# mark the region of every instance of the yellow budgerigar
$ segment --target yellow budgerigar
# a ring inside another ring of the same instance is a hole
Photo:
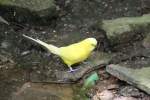
[[[23,35],[24,37],[29,39],[33,41],[38,43],[44,47],[50,52],[59,56],[60,57],[61,57],[65,64],[68,64],[66,65],[70,68],[69,72],[72,72],[76,70],[74,69],[72,69],[71,65],[81,62],[87,59],[90,54],[95,48],[97,44],[97,40],[94,38],[87,38],[77,43],[72,44],[67,46],[61,47],[57,47],[51,44],[48,44],[38,39],[34,39],[28,36],[24,35]]]

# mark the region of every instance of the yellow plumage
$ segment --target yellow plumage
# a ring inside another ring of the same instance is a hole
[[[93,51],[97,44],[97,42],[95,38],[88,38],[84,40],[77,43],[72,44],[68,46],[62,47],[57,47],[53,45],[49,44],[46,43],[40,40],[36,39],[34,39],[25,35],[22,35],[25,37],[38,43],[45,47],[47,50],[54,54],[59,55],[57,56],[61,57],[65,64],[67,64],[70,69],[70,73],[72,71],[74,71],[71,66],[72,65],[83,61],[87,59],[91,52]]]

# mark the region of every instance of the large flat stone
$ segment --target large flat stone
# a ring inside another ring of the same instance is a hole
[[[73,92],[72,88],[68,85],[48,84],[50,85],[46,84],[48,85],[33,83],[26,83],[15,93],[13,93],[12,98],[12,100],[72,100],[73,98]]]
[[[123,17],[115,19],[109,20],[103,20],[102,23],[99,24],[101,29],[105,30],[108,38],[112,44],[121,43],[127,42],[131,40],[131,39],[133,40],[139,31],[140,31],[147,33],[148,29],[149,26],[150,28],[150,14],[146,14],[142,16],[132,17]]]
[[[23,22],[24,24],[24,22],[33,23],[41,23],[46,24],[47,22],[47,20],[49,20],[55,16],[57,16],[57,12],[55,2],[54,0],[44,0],[44,3],[43,0],[0,0],[0,6],[1,12],[5,12],[0,15],[3,16],[8,22],[12,22],[12,18],[13,16],[13,21],[19,22],[19,23]]]
[[[108,65],[106,68],[107,72],[108,72],[114,76],[124,81],[128,82],[128,83],[133,85],[146,92],[149,94],[150,94],[150,67],[144,67],[140,69],[133,69],[125,67],[125,65],[121,65],[117,64],[118,65],[110,64],[112,65]]]
[[[78,70],[73,73],[70,73],[66,71],[68,70],[63,71],[59,70],[55,71],[53,71],[53,75],[50,75],[50,73],[47,71],[49,70],[47,70],[42,71],[41,69],[40,73],[38,73],[39,71],[38,72],[34,71],[35,72],[30,73],[30,80],[33,82],[59,82],[57,83],[66,82],[64,81],[69,82],[76,81],[82,77],[83,77],[83,75],[87,73],[89,71],[91,71],[101,67],[108,64],[111,60],[112,56],[113,55],[102,52],[93,52],[91,56],[89,58],[85,63],[82,63],[74,67],[78,69]],[[49,74],[45,74],[48,72]],[[45,73],[44,75],[43,73],[44,73]]]
[[[150,0],[141,0],[142,12],[143,13],[150,13],[150,5],[149,7],[150,3]]]
[[[17,6],[25,8],[32,9],[34,11],[39,11],[40,10],[49,8],[52,4],[53,6],[53,2],[55,1],[51,0],[45,0],[45,2],[43,2],[40,0],[36,1],[38,0],[0,0],[0,4],[5,5]]]

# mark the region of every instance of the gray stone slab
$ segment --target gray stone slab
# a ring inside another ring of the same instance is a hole
[[[27,14],[27,18],[31,17],[32,16],[33,18],[33,15],[35,19],[37,17],[35,16],[44,17],[53,17],[55,15],[56,9],[55,1],[53,0],[44,0],[44,3],[43,0],[0,0],[0,5],[3,6],[7,6],[7,8],[15,9],[14,12],[15,13],[17,13],[13,16],[18,17],[19,17],[19,15],[21,16],[22,14],[25,15]]]
[[[52,84],[46,84],[48,85],[33,83],[25,83],[18,91],[12,94],[12,99],[10,100],[72,100],[73,98],[73,91],[70,85],[66,85]]]
[[[82,63],[74,67],[78,69],[76,72],[72,73],[67,72],[67,70],[63,71],[57,70],[58,71],[53,71],[53,76],[49,74],[39,74],[41,73],[32,72],[30,75],[30,80],[33,82],[50,82],[54,81],[54,78],[56,82],[66,81],[67,82],[77,81],[79,79],[85,74],[89,71],[91,71],[98,68],[102,67],[104,65],[108,64],[110,61],[112,57],[112,56],[113,55],[102,52],[93,52],[91,56],[89,58],[85,63]],[[46,73],[47,69],[46,71],[43,71]]]
[[[121,65],[117,64],[118,65],[110,64],[112,65],[108,65],[106,68],[107,72],[120,79],[121,80],[126,81],[128,83],[133,85],[146,92],[149,94],[150,94],[150,67],[144,67],[140,69],[133,69],[125,67],[125,65]]]
[[[135,37],[137,33],[138,32],[142,30],[143,34],[144,34],[145,31],[145,35],[149,30],[148,30],[150,26],[149,23],[150,25],[150,14],[146,14],[142,16],[132,17],[123,17],[111,20],[103,20],[102,22],[102,26],[100,22],[100,28],[101,28],[106,31],[107,36],[109,40],[110,40],[112,44],[121,43],[127,42],[134,38],[135,38]]]

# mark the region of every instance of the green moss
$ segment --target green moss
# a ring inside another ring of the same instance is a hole
[[[111,41],[113,43],[119,40],[119,41],[123,41],[127,39],[128,38],[133,38],[130,36],[132,36],[137,33],[132,32],[135,31],[136,31],[136,32],[140,30],[144,31],[144,32],[146,31],[147,33],[149,26],[150,28],[150,14],[144,14],[146,15],[135,17],[124,17],[111,20],[103,20],[101,25],[101,23],[100,22],[99,27],[104,30],[105,30],[108,37]],[[123,37],[127,37],[125,39],[121,38]]]
[[[4,5],[13,6],[17,6],[22,8],[26,8],[30,9],[34,11],[38,11],[44,9],[48,9],[50,7],[54,7],[55,6],[54,1],[55,0],[45,0],[43,3],[43,0],[0,0],[0,4]]]

